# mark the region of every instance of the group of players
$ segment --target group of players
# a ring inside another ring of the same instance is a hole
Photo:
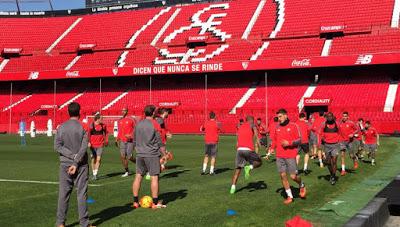
[[[299,185],[301,198],[306,198],[306,187],[300,176],[298,166],[301,152],[305,152],[303,173],[309,174],[308,165],[309,158],[318,158],[321,168],[327,163],[330,174],[330,182],[333,186],[337,182],[336,172],[338,155],[341,154],[342,176],[346,175],[345,156],[347,151],[353,161],[354,169],[358,168],[358,161],[362,156],[362,150],[366,150],[372,159],[370,164],[375,165],[375,157],[379,141],[379,136],[375,128],[371,127],[371,122],[360,119],[357,124],[350,120],[348,112],[343,112],[340,120],[336,119],[333,113],[320,112],[311,116],[308,122],[305,113],[300,113],[297,122],[291,122],[285,109],[280,109],[268,127],[264,126],[260,118],[255,121],[254,116],[248,116],[238,124],[236,133],[237,139],[235,165],[230,194],[235,194],[236,186],[240,174],[244,169],[245,179],[249,179],[251,171],[263,165],[260,150],[265,147],[266,154],[264,159],[268,160],[274,153],[276,157],[276,164],[282,183],[287,195],[284,204],[289,204],[293,202],[293,195],[289,182],[289,177]],[[82,226],[89,226],[86,202],[87,195],[88,169],[86,149],[90,148],[91,152],[93,180],[97,179],[103,148],[108,145],[108,132],[100,114],[96,114],[93,123],[83,123],[79,121],[80,113],[80,106],[76,103],[71,103],[68,108],[71,118],[57,129],[55,140],[55,148],[60,156],[60,177],[59,200],[57,215],[57,226],[64,226],[69,199],[73,186],[76,185],[77,191],[80,221]],[[166,162],[172,159],[172,154],[167,151],[166,144],[171,135],[166,126],[165,120],[168,116],[168,110],[163,108],[158,109],[153,105],[147,105],[144,110],[144,118],[137,122],[128,115],[128,110],[125,106],[122,110],[122,117],[118,122],[118,134],[115,145],[119,148],[122,165],[125,171],[122,177],[130,176],[128,165],[130,161],[136,164],[136,172],[132,187],[134,209],[139,207],[139,192],[143,176],[151,181],[152,208],[157,209],[166,207],[158,199],[159,186],[158,182],[161,171],[165,169]],[[214,175],[221,127],[214,112],[210,112],[209,118],[199,129],[205,133],[205,153],[201,174],[206,176],[209,159],[211,163],[209,174]],[[136,153],[136,158],[132,153],[134,149]]]
[[[379,135],[376,129],[372,126],[370,121],[365,121],[360,118],[357,123],[350,120],[348,111],[342,113],[341,119],[337,119],[332,112],[325,113],[322,111],[312,114],[308,122],[306,113],[300,113],[297,122],[289,121],[287,110],[281,108],[267,128],[259,117],[255,122],[253,116],[247,116],[245,121],[241,119],[237,127],[237,149],[235,167],[230,193],[234,194],[236,190],[236,183],[243,168],[245,173],[245,179],[249,178],[251,171],[263,164],[259,152],[261,148],[265,146],[266,154],[264,159],[268,160],[275,152],[277,169],[287,196],[283,203],[288,204],[293,203],[293,196],[288,180],[288,176],[300,186],[300,198],[306,198],[306,187],[298,173],[302,172],[307,176],[310,172],[308,166],[309,159],[318,159],[320,167],[324,169],[324,163],[328,166],[331,184],[336,185],[337,157],[341,155],[341,176],[346,176],[345,158],[347,152],[352,160],[354,170],[359,167],[358,161],[364,157],[363,153],[367,152],[373,166],[375,163],[375,157],[379,144]],[[203,162],[202,175],[206,174],[208,159],[211,158],[210,174],[214,175],[215,161],[217,154],[217,149],[219,128],[214,113],[210,113],[210,119],[200,129],[205,132],[205,157]],[[304,152],[304,170],[298,170],[301,152]]]

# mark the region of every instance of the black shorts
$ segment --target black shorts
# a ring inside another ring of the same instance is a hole
[[[235,166],[238,169],[240,169],[244,167],[247,162],[251,164],[254,162],[262,162],[260,156],[253,151],[245,150],[238,150],[236,155]]]
[[[217,145],[218,144],[205,144],[205,155],[209,156],[210,157],[216,157],[217,155],[218,150]]]
[[[306,155],[310,150],[309,143],[302,143],[304,144],[300,144],[299,149],[299,153],[298,151],[299,155],[301,151],[305,153]]]

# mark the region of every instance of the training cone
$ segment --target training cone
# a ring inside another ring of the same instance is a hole
[[[230,209],[228,209],[226,213],[227,213],[227,216],[234,216],[238,213],[234,210]]]
[[[87,201],[85,201],[89,204],[93,204],[95,201],[92,197],[88,197]]]
[[[295,216],[295,217],[287,221],[286,220],[285,226],[288,227],[312,227],[312,226],[311,222],[307,222],[309,221],[303,219],[299,216]]]

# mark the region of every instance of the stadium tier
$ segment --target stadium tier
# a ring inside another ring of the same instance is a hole
[[[82,105],[86,116],[101,110],[105,115],[119,115],[120,109],[127,104],[133,115],[140,115],[144,106],[149,103],[171,106],[174,113],[169,118],[171,130],[178,133],[198,133],[198,127],[205,119],[207,111],[214,110],[224,125],[225,132],[234,132],[237,120],[249,113],[269,119],[276,110],[283,107],[290,110],[292,119],[301,111],[311,111],[315,105],[306,99],[329,100],[321,105],[336,113],[346,110],[350,111],[353,119],[363,117],[377,122],[377,128],[384,133],[399,131],[400,92],[397,92],[398,78],[396,67],[400,58],[400,48],[399,9],[395,9],[395,0],[328,1],[262,0],[234,0],[209,3],[201,3],[107,13],[39,18],[1,18],[0,48],[2,52],[0,63],[0,131],[16,131],[18,122],[22,117],[28,121],[35,120],[38,130],[44,130],[48,119],[53,118],[55,126],[67,118],[65,106],[74,100]],[[182,74],[186,75],[176,76],[147,76],[161,74]],[[193,72],[209,72],[206,82],[204,74],[192,75]],[[268,80],[263,74],[267,70]]]

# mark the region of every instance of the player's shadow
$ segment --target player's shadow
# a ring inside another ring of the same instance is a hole
[[[120,175],[124,174],[124,172],[117,172],[113,173],[109,173],[105,175],[100,176],[96,179],[105,179],[114,177],[118,176],[122,176]]]
[[[253,192],[259,190],[263,190],[267,189],[267,184],[263,181],[259,181],[257,182],[250,182],[248,185],[237,190],[237,192],[243,191],[244,190],[248,190],[249,192]]]
[[[292,192],[293,197],[296,198],[300,198],[300,188],[296,188],[292,186],[290,186],[290,188]],[[283,187],[276,189],[276,193],[280,193],[280,195],[284,198],[288,197],[287,196],[285,189]]]
[[[220,168],[215,170],[215,174],[219,174],[223,173],[227,171],[234,170],[230,168]]]
[[[330,176],[331,178],[330,174],[326,175],[320,175],[317,177],[319,180],[323,179],[327,181],[330,181]]]
[[[367,160],[362,160],[363,163],[371,164],[372,162],[373,161]]]
[[[131,203],[127,203],[127,204],[120,206],[110,207],[103,210],[89,217],[90,220],[93,221],[93,225],[99,225],[110,220],[119,216],[126,213],[133,211],[133,208],[130,206],[132,205]],[[69,227],[78,226],[80,222],[76,222],[66,226]]]
[[[167,165],[166,167],[167,171],[169,169],[175,169],[183,167],[182,165]]]
[[[183,189],[175,192],[170,192],[164,193],[159,195],[160,200],[162,200],[165,205],[171,202],[176,201],[176,200],[185,198],[187,195],[187,189]]]
[[[298,174],[308,175],[309,175],[314,171],[310,170],[306,170],[309,172],[306,174],[307,173],[303,171],[305,170],[298,170]]]
[[[174,172],[168,173],[165,174],[160,177],[160,178],[164,179],[165,178],[174,178],[179,177],[180,174],[190,171],[191,170],[186,169],[184,170],[179,170]]]

